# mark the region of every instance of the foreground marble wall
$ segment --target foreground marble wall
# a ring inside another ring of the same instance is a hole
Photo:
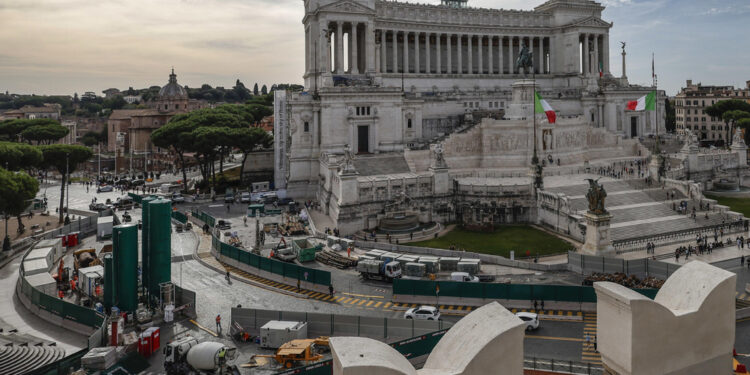
[[[398,352],[386,344],[372,339],[353,337],[334,337],[329,340],[333,357],[333,375],[365,374],[370,375],[475,375],[492,373],[496,374],[519,375],[523,374],[523,343],[525,323],[495,301],[474,311],[462,319],[448,331],[433,350],[422,369],[418,371]]]
[[[692,261],[683,266],[670,277],[653,300],[627,288],[610,282],[599,282],[594,284],[597,296],[597,340],[604,367],[614,374],[628,375],[633,374],[714,374],[731,373],[732,350],[735,339],[735,293],[736,275],[732,273],[699,261]]]

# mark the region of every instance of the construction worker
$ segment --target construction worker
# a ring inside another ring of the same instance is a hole
[[[60,299],[63,299],[64,297],[64,292],[62,290],[58,290],[58,295]]]
[[[221,334],[222,329],[221,324],[221,318],[220,314],[217,314],[216,319],[216,326],[217,332],[220,336]]]
[[[219,353],[218,358],[219,356],[219,360],[220,374],[223,374],[224,372],[224,367],[226,363],[225,361],[226,349],[227,348],[222,348]]]

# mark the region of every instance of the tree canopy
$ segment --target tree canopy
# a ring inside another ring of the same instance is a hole
[[[731,100],[723,100],[716,103],[710,106],[705,109],[706,114],[713,117],[719,118],[723,118],[723,114],[729,111],[738,110],[748,112],[750,112],[750,104],[742,100],[733,99]]]
[[[49,124],[45,125],[37,125],[26,128],[21,133],[22,138],[30,142],[35,141],[37,145],[44,144],[50,144],[66,136],[69,132],[68,128],[58,124]]]
[[[0,211],[2,211],[6,219],[6,234],[7,232],[7,219],[14,216],[19,218],[19,228],[23,227],[20,216],[26,209],[30,205],[31,201],[36,195],[39,189],[38,181],[24,172],[13,172],[0,168]]]
[[[51,167],[55,169],[62,175],[61,184],[60,212],[59,221],[62,224],[63,218],[64,198],[68,175],[76,170],[79,164],[84,162],[91,158],[93,153],[90,149],[84,146],[76,145],[55,144],[51,145],[40,146],[43,156],[43,165],[46,167]]]
[[[17,141],[23,131],[29,128],[37,126],[45,126],[56,125],[60,126],[58,121],[51,119],[13,119],[0,122],[0,134],[6,139],[12,141]]]
[[[42,153],[39,148],[24,143],[4,142],[0,142],[0,168],[4,168],[13,171],[38,167],[41,165],[43,160]]]

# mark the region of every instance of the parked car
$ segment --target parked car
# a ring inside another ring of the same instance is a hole
[[[104,192],[111,192],[113,191],[113,187],[110,185],[105,185],[97,188],[97,193]]]
[[[89,205],[89,209],[92,211],[103,211],[111,207],[103,203],[92,203]]]
[[[174,203],[181,203],[185,202],[185,199],[182,194],[176,192],[174,193],[173,193],[171,197],[171,201]]]
[[[234,203],[234,194],[230,192],[228,192],[225,194],[224,201],[226,203]]]
[[[471,276],[469,273],[465,272],[452,272],[451,275],[451,281],[468,282],[479,282],[479,278],[475,276]]]
[[[240,196],[240,202],[243,203],[250,203],[251,199],[251,194],[248,192],[242,192]]]
[[[274,192],[268,192],[263,194],[263,203],[268,204],[273,204],[273,203],[278,201],[278,197],[276,193]]]
[[[130,185],[133,186],[140,186],[145,184],[145,181],[141,179],[136,179],[132,181],[131,181]]]
[[[441,315],[437,307],[431,306],[422,306],[410,309],[405,312],[404,317],[405,319],[428,320],[439,320]]]
[[[294,201],[292,198],[288,198],[288,197],[286,198],[282,198],[278,200],[278,205],[282,206],[284,205],[288,205],[295,202]]]
[[[526,312],[519,312],[514,315],[523,320],[526,325],[526,330],[528,331],[535,330],[539,328],[539,323],[538,314],[534,313]]]

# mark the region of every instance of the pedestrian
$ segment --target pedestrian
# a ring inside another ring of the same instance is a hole
[[[541,311],[544,311],[544,300],[541,300],[540,307],[541,307]]]
[[[230,204],[227,204],[227,212],[230,212],[230,208],[231,208]]]
[[[597,345],[597,337],[595,334],[593,338],[594,351],[597,352],[598,352]]]
[[[585,341],[586,345],[585,345],[588,349],[591,345],[591,338],[589,334],[587,332],[585,335]]]
[[[301,290],[301,284],[299,278],[297,281],[297,291],[300,292]]]
[[[332,296],[333,296],[334,292],[334,288],[333,288],[332,284],[330,284],[328,290],[329,288],[329,295]]]
[[[216,329],[218,334],[221,335],[222,328],[221,325],[221,318],[220,314],[217,314],[216,319],[215,317],[216,323]]]
[[[534,310],[536,313],[538,305],[536,300],[533,301]]]

